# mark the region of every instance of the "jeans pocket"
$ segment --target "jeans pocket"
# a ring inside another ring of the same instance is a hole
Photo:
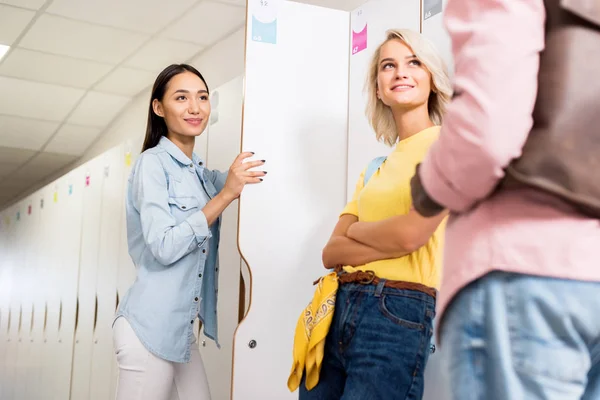
[[[385,317],[394,323],[410,329],[421,331],[425,330],[424,320],[426,312],[426,307],[423,301],[407,296],[383,294],[379,299],[379,310]]]

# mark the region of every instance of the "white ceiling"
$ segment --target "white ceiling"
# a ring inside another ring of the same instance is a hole
[[[36,183],[77,160],[134,97],[153,83],[155,76],[166,64],[191,60],[204,50],[245,25],[245,0],[0,0],[0,44],[12,46],[0,64],[0,209]],[[302,2],[334,8],[352,10],[366,0],[303,0]]]

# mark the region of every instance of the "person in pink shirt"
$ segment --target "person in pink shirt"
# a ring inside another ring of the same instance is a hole
[[[596,0],[448,0],[444,20],[451,39],[455,64],[454,93],[438,141],[433,144],[411,181],[413,206],[422,216],[431,217],[446,209],[451,212],[447,225],[442,282],[437,304],[436,331],[442,362],[452,384],[452,399],[508,399],[600,399],[600,220],[579,212],[573,205],[554,195],[529,187],[508,189],[504,185],[507,166],[520,157],[532,129],[545,129],[545,118],[581,118],[581,111],[590,106],[600,112],[599,78],[584,72],[594,70],[600,74],[600,47],[591,47],[585,52],[563,50],[562,56],[551,53],[562,65],[548,63],[548,45],[554,46],[568,37],[590,38],[600,33],[600,3]],[[559,86],[569,93],[569,98],[555,95]],[[599,125],[589,125],[590,135],[598,134]],[[597,90],[588,90],[580,84],[595,85]]]

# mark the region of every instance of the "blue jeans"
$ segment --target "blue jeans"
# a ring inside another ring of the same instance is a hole
[[[323,362],[318,385],[309,392],[302,381],[299,392],[299,400],[383,400],[422,399],[424,372],[430,351],[430,344],[435,307],[435,301],[431,296],[417,291],[386,288],[381,283],[377,286],[351,283],[341,285],[337,294],[334,316],[326,342]]]
[[[459,292],[444,315],[441,328],[441,344],[439,356],[452,386],[448,389],[454,400],[505,400],[538,399],[551,400],[600,399],[600,283],[555,279],[518,274],[493,272],[476,281]]]

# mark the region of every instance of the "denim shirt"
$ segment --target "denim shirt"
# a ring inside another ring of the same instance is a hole
[[[194,153],[191,160],[171,141],[164,136],[157,146],[142,153],[133,167],[128,183],[126,206],[128,249],[137,271],[137,278],[120,303],[116,317],[125,317],[141,342],[150,352],[163,359],[174,362],[189,362],[191,353],[190,348],[194,338],[193,327],[196,316],[202,321],[205,335],[214,340],[218,347],[217,325],[218,256],[220,217],[209,227],[201,208],[223,188],[226,178],[226,173],[204,169],[202,160]]]

